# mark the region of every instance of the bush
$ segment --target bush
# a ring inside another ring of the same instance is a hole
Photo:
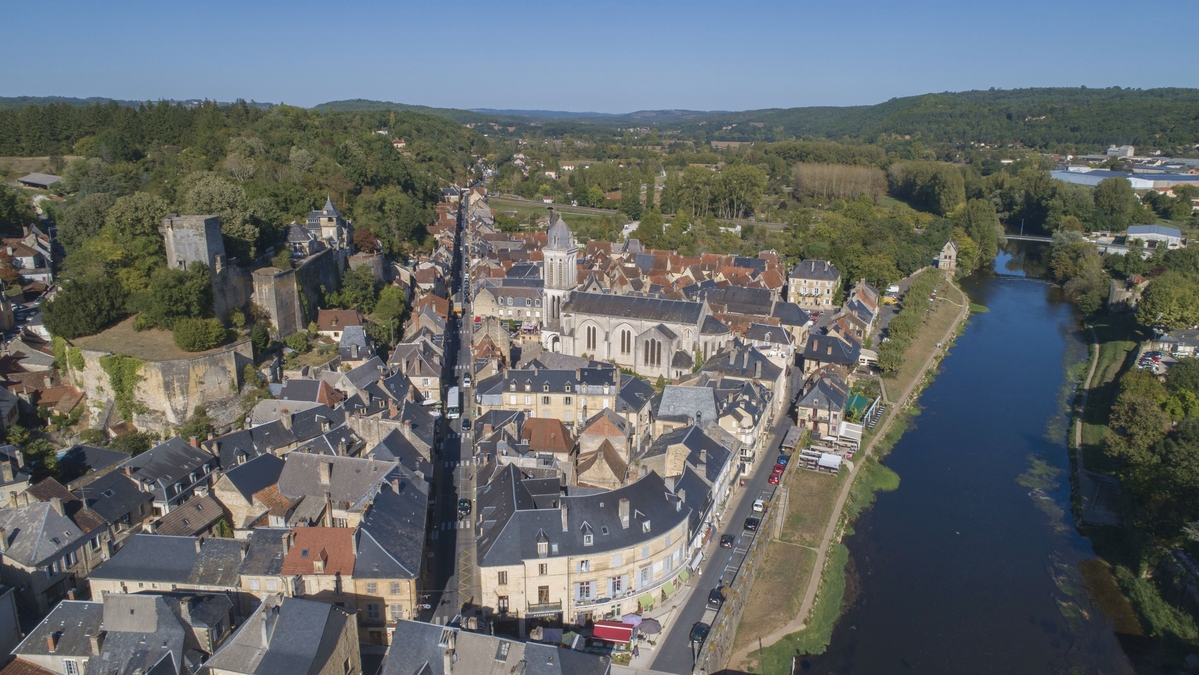
[[[100,429],[89,429],[82,430],[80,436],[82,443],[94,446],[98,446],[106,440],[106,436],[104,431]]]
[[[260,352],[268,347],[270,343],[270,335],[268,330],[261,324],[255,324],[251,330],[250,337],[253,346]]]
[[[288,347],[299,353],[306,353],[309,349],[309,338],[307,334],[308,333],[298,332],[286,338],[285,343]]]
[[[126,292],[116,279],[97,279],[82,281],[70,281],[63,285],[53,300],[43,304],[44,321],[46,328],[54,335],[68,340],[97,333],[125,316]]]
[[[187,318],[176,321],[173,335],[175,344],[184,351],[195,352],[211,349],[222,343],[226,337],[226,330],[219,320],[212,318],[205,319],[195,318]]]

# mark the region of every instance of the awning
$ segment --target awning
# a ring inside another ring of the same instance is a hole
[[[694,570],[697,569],[704,556],[704,552],[702,550],[698,550],[689,564],[690,568]]]
[[[655,599],[651,593],[646,593],[638,598],[638,604],[643,608],[647,608],[655,606]]]
[[[687,568],[683,568],[678,576],[678,580],[680,584],[684,583],[688,580],[690,576],[690,572]]]
[[[627,643],[631,640],[634,628],[633,626],[619,622],[609,621],[599,621],[594,624],[592,638],[619,643]]]
[[[672,581],[666,583],[662,588],[663,595],[668,597],[675,591],[674,582]]]

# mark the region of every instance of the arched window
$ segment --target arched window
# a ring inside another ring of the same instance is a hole
[[[586,348],[590,350],[595,350],[597,343],[597,332],[595,326],[588,326],[586,329]]]
[[[628,354],[631,352],[633,341],[631,331],[627,330],[621,330],[621,338],[620,349],[622,354]]]

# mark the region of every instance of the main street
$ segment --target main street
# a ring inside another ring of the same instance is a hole
[[[443,402],[450,387],[457,386],[460,392],[461,419],[442,418],[439,448],[433,460],[434,470],[433,507],[429,525],[431,557],[427,560],[426,575],[431,603],[435,602],[425,618],[435,623],[446,623],[462,613],[478,596],[478,581],[474,566],[474,514],[460,518],[459,499],[474,501],[473,429],[464,429],[464,421],[469,419],[471,390],[464,387],[464,378],[472,369],[470,328],[469,321],[456,318],[451,309],[443,341],[444,358],[442,374]],[[451,288],[461,291],[468,263],[466,257],[465,208],[460,208],[451,276]],[[469,294],[463,292],[463,316],[470,317]]]
[[[786,432],[792,425],[792,393],[803,380],[799,367],[792,366],[784,394],[786,404],[770,430],[767,442],[761,446],[750,475],[746,477],[744,486],[731,498],[734,502],[731,509],[726,510],[724,520],[705,548],[699,576],[695,578],[694,586],[684,606],[677,609],[667,628],[668,633],[658,643],[652,667],[655,671],[684,674],[691,673],[699,646],[690,641],[690,630],[705,614],[709,592],[719,586],[728,586],[735,577],[755,537],[771,535],[760,530],[756,532],[744,531],[745,518],[758,515],[752,512],[753,501],[759,498],[771,503],[778,486],[768,484],[768,478],[777,458],[779,447]],[[735,536],[733,549],[719,548],[719,539],[725,535]]]

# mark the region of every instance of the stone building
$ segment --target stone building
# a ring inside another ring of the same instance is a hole
[[[552,328],[556,328],[560,325],[564,306],[578,284],[577,277],[577,268],[578,246],[568,226],[554,210],[550,207],[550,221],[547,233],[547,243],[542,249],[544,260],[543,272],[544,286],[544,296],[547,308],[546,317],[546,324]]]
[[[953,273],[956,269],[956,265],[958,250],[957,244],[950,239],[944,246],[938,256],[936,263],[938,268]]]
[[[788,278],[789,300],[804,309],[826,311],[837,305],[841,276],[840,272],[830,261],[805,259],[793,268]]]
[[[283,270],[275,267],[266,267],[253,271],[254,302],[266,311],[280,338],[284,338],[302,329],[301,320],[301,313],[294,269]]]
[[[165,217],[159,230],[163,237],[168,266],[175,269],[185,269],[196,261],[207,266],[212,277],[214,313],[218,317],[224,319],[230,309],[242,307],[247,303],[253,290],[249,275],[241,268],[227,259],[219,217],[214,215],[179,215],[171,214]]]

